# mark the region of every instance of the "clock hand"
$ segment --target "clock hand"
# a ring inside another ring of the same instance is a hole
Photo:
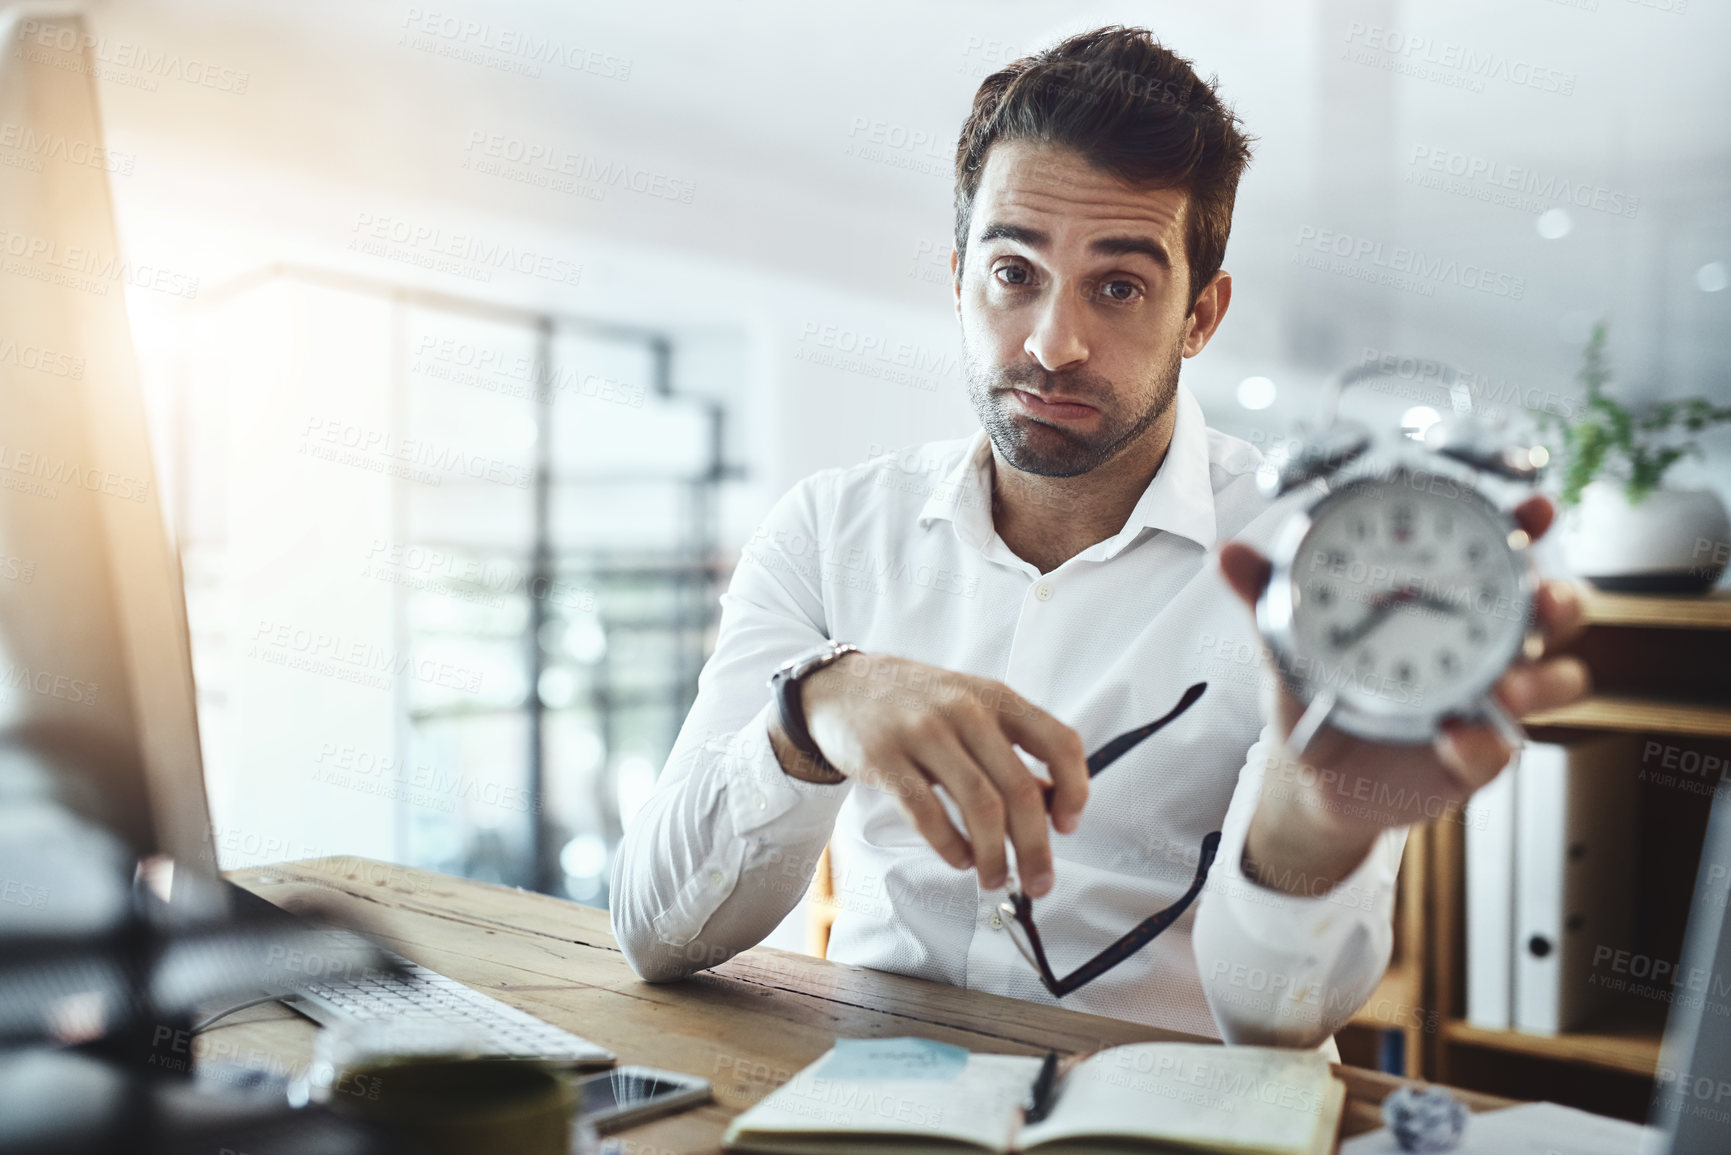
[[[1330,639],[1337,649],[1344,649],[1356,643],[1375,629],[1397,609],[1416,596],[1416,591],[1411,586],[1396,590],[1392,590],[1380,595],[1371,602],[1371,608],[1352,628],[1331,630]]]
[[[1386,611],[1419,597],[1419,592],[1416,586],[1407,585],[1384,592],[1372,600],[1371,607],[1373,611]]]
[[[1415,599],[1418,605],[1441,614],[1456,616],[1460,615],[1465,609],[1463,605],[1440,598],[1433,595],[1421,595]]]
[[[1458,615],[1465,608],[1459,603],[1439,596],[1434,593],[1422,591],[1415,585],[1408,585],[1386,592],[1371,602],[1372,609],[1377,609],[1409,603],[1422,608],[1449,615]]]

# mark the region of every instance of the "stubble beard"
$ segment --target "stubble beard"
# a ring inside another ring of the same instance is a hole
[[[1114,458],[1160,420],[1175,401],[1182,358],[1182,346],[1175,346],[1166,364],[1156,368],[1152,399],[1142,411],[1120,416],[1109,405],[1116,392],[1105,379],[1086,372],[1051,373],[1035,365],[1006,369],[985,366],[964,348],[964,366],[970,402],[999,455],[1015,469],[1037,476],[1059,478],[1082,476]],[[1101,414],[1100,429],[1087,434],[1036,419],[1019,408],[1010,393],[1012,388],[1034,393],[1053,393],[1097,406]]]

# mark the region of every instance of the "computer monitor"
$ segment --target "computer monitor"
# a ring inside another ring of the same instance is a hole
[[[176,872],[214,877],[216,865],[203,783],[186,615],[178,559],[168,539],[125,304],[127,286],[148,283],[155,271],[128,261],[118,242],[106,167],[89,161],[105,154],[93,78],[97,73],[81,17],[12,11],[0,17],[0,116],[37,162],[0,164],[0,746],[17,800],[20,776],[49,782],[61,803],[114,832],[139,859],[167,855]]]
[[[1696,1152],[1731,1151],[1731,921],[1726,909],[1731,893],[1731,791],[1721,789],[1714,800],[1701,855],[1683,949],[1671,990],[1671,1002],[1655,1086],[1650,1123],[1662,1137],[1653,1150],[1664,1155],[1689,1155]]]

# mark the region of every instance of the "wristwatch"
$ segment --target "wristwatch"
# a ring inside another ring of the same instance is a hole
[[[769,682],[777,704],[782,727],[791,742],[800,753],[811,759],[815,768],[839,781],[845,777],[826,760],[809,733],[800,691],[801,680],[852,653],[860,652],[858,646],[829,640],[820,646],[796,656],[776,669]]]

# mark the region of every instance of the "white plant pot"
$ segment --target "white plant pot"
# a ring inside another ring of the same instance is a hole
[[[1731,521],[1720,498],[1711,490],[1656,489],[1638,504],[1630,505],[1620,482],[1594,482],[1583,491],[1581,504],[1565,514],[1559,537],[1568,568],[1601,589],[1624,592],[1665,593],[1698,593],[1713,588],[1731,559]]]

